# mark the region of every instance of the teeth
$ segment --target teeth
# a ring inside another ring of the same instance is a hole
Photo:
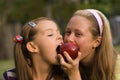
[[[61,47],[62,44],[63,43],[59,44]]]
[[[62,42],[57,45],[60,46],[64,43]]]
[[[63,45],[65,43],[61,42],[60,45]]]

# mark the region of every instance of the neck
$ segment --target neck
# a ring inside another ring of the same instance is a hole
[[[32,72],[33,76],[33,80],[46,80],[50,72],[51,72],[52,66],[41,59],[39,58],[34,57],[36,58],[34,59],[33,60],[33,66],[34,64]]]
[[[90,66],[90,63],[91,65],[95,52],[94,54],[94,50],[93,52],[89,53],[89,55],[88,55],[83,59],[82,59],[81,63],[85,66]]]

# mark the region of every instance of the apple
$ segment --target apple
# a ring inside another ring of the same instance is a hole
[[[78,55],[78,48],[76,44],[71,42],[66,42],[68,43],[63,43],[60,47],[60,55],[61,53],[64,58],[63,52],[65,51],[69,54],[72,59],[75,59]]]

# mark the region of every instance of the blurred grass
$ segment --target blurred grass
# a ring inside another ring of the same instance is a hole
[[[120,54],[120,44],[119,46],[115,46],[115,48]]]
[[[10,60],[0,60],[0,80],[1,80],[3,72],[4,72],[9,69],[14,67],[14,63],[13,59],[8,59]]]
[[[0,60],[0,80],[1,80],[3,72],[9,69],[14,67],[14,63],[13,59],[8,59],[10,60]],[[120,46],[115,46],[115,48],[120,54]]]

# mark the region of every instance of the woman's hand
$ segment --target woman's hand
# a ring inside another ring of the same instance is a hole
[[[60,63],[61,67],[67,74],[70,80],[81,80],[81,77],[79,69],[79,63],[81,58],[81,54],[79,51],[78,54],[77,58],[73,60],[66,51],[65,53],[64,51],[64,55],[66,59],[66,60],[65,60],[61,54],[58,54],[59,60],[60,58]],[[66,61],[67,60],[67,62]]]

